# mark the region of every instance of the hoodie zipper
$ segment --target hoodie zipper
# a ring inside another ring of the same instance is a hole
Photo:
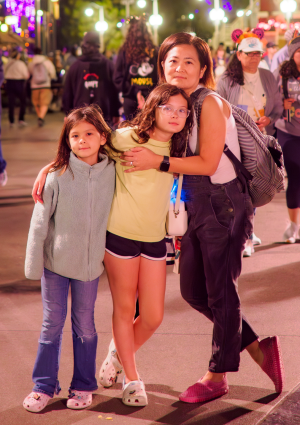
[[[91,169],[89,170],[88,189],[88,236],[88,276],[90,281],[91,279],[91,266],[90,262],[91,236],[91,227],[92,215],[91,217],[92,211],[92,186],[91,173]]]

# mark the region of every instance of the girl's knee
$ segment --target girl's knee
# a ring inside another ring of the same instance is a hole
[[[146,317],[143,317],[142,313],[141,316],[141,322],[143,326],[147,331],[152,332],[150,331],[154,332],[161,324],[163,320],[163,312],[156,312],[158,313],[153,313],[150,315]]]

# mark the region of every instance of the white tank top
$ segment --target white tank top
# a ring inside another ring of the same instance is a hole
[[[225,142],[234,155],[240,160],[241,160],[240,148],[238,138],[237,130],[234,118],[232,112],[231,105],[224,99],[216,93],[212,93],[209,95],[213,95],[218,97],[227,104],[230,110],[230,115],[227,121]],[[236,173],[234,169],[233,165],[226,155],[223,152],[216,172],[210,177],[212,184],[221,184],[226,183],[236,178]],[[189,138],[189,146],[191,150],[194,154],[199,154],[199,146],[198,129],[196,117],[194,112],[194,126],[191,134]]]

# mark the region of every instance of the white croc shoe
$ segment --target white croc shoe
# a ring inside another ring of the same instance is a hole
[[[51,398],[49,395],[42,393],[35,392],[31,392],[24,400],[23,403],[23,407],[28,411],[35,413],[42,411],[46,406]]]
[[[100,384],[104,387],[110,387],[117,382],[118,375],[122,373],[123,368],[121,364],[118,359],[116,349],[113,338],[110,343],[108,353],[106,358],[102,364],[99,373],[99,378]]]
[[[88,391],[69,390],[69,397],[67,401],[67,406],[68,408],[77,410],[78,409],[82,409],[86,408],[92,404],[92,392]]]
[[[261,243],[262,243],[260,238],[258,237],[253,233],[252,236],[253,246],[261,245]]]
[[[283,235],[283,241],[286,243],[291,243],[291,244],[295,243],[298,235],[299,227],[296,223],[290,222],[289,226],[288,226]]]
[[[125,382],[125,378],[124,376],[123,385],[123,393],[122,400],[125,405],[132,406],[145,406],[148,404],[148,400],[147,395],[145,390],[145,386],[142,380],[130,381],[130,382],[126,384]]]

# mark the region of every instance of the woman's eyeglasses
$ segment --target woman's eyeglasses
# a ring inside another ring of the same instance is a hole
[[[162,113],[169,116],[173,115],[176,111],[179,118],[186,118],[189,116],[190,112],[188,109],[183,107],[176,109],[173,106],[169,105],[161,105],[157,107],[160,108],[161,108]]]
[[[247,56],[251,58],[254,57],[261,57],[263,53],[261,52],[244,52]]]

